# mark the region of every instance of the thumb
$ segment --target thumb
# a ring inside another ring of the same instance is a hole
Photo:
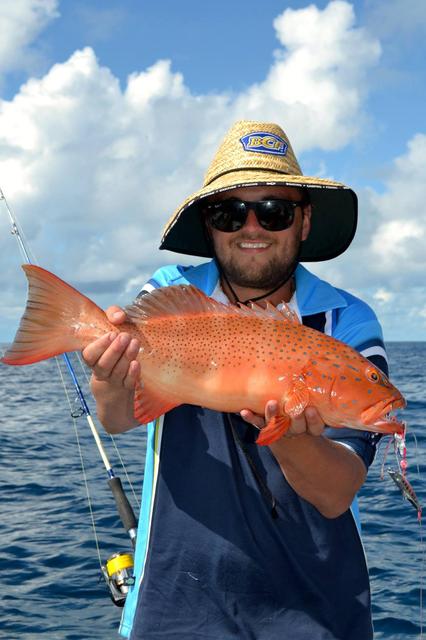
[[[122,324],[127,320],[127,316],[124,310],[118,306],[114,305],[107,308],[105,312],[109,321],[114,325],[118,325]]]

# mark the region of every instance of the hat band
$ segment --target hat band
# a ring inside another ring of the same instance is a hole
[[[265,168],[255,167],[247,166],[249,167],[236,168],[230,169],[216,175],[208,181],[204,182],[204,187],[210,186],[213,182],[227,174],[240,172],[253,171],[257,173],[262,172],[275,174],[278,173],[284,175],[294,175],[287,172],[276,169],[269,169]]]

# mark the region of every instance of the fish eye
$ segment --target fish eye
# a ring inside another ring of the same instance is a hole
[[[366,375],[369,380],[373,382],[378,382],[380,379],[380,377],[378,373],[375,369],[371,368],[370,368],[366,370]]]

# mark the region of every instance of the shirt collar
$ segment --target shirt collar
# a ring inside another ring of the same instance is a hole
[[[338,289],[321,279],[299,264],[295,272],[297,299],[301,315],[311,315],[333,309],[347,307],[347,302]]]
[[[328,283],[316,276],[303,266],[299,264],[295,272],[297,303],[301,315],[311,315],[337,308],[347,307],[347,303],[345,299],[338,290]],[[188,270],[172,284],[188,283],[198,287],[208,295],[211,295],[215,289],[219,278],[219,274],[217,266],[214,260],[213,260]]]

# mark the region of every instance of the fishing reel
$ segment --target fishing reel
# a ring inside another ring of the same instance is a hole
[[[133,555],[129,553],[114,553],[101,568],[104,577],[110,592],[111,599],[116,606],[123,607],[125,602],[129,587],[133,585],[135,581],[133,574]]]

